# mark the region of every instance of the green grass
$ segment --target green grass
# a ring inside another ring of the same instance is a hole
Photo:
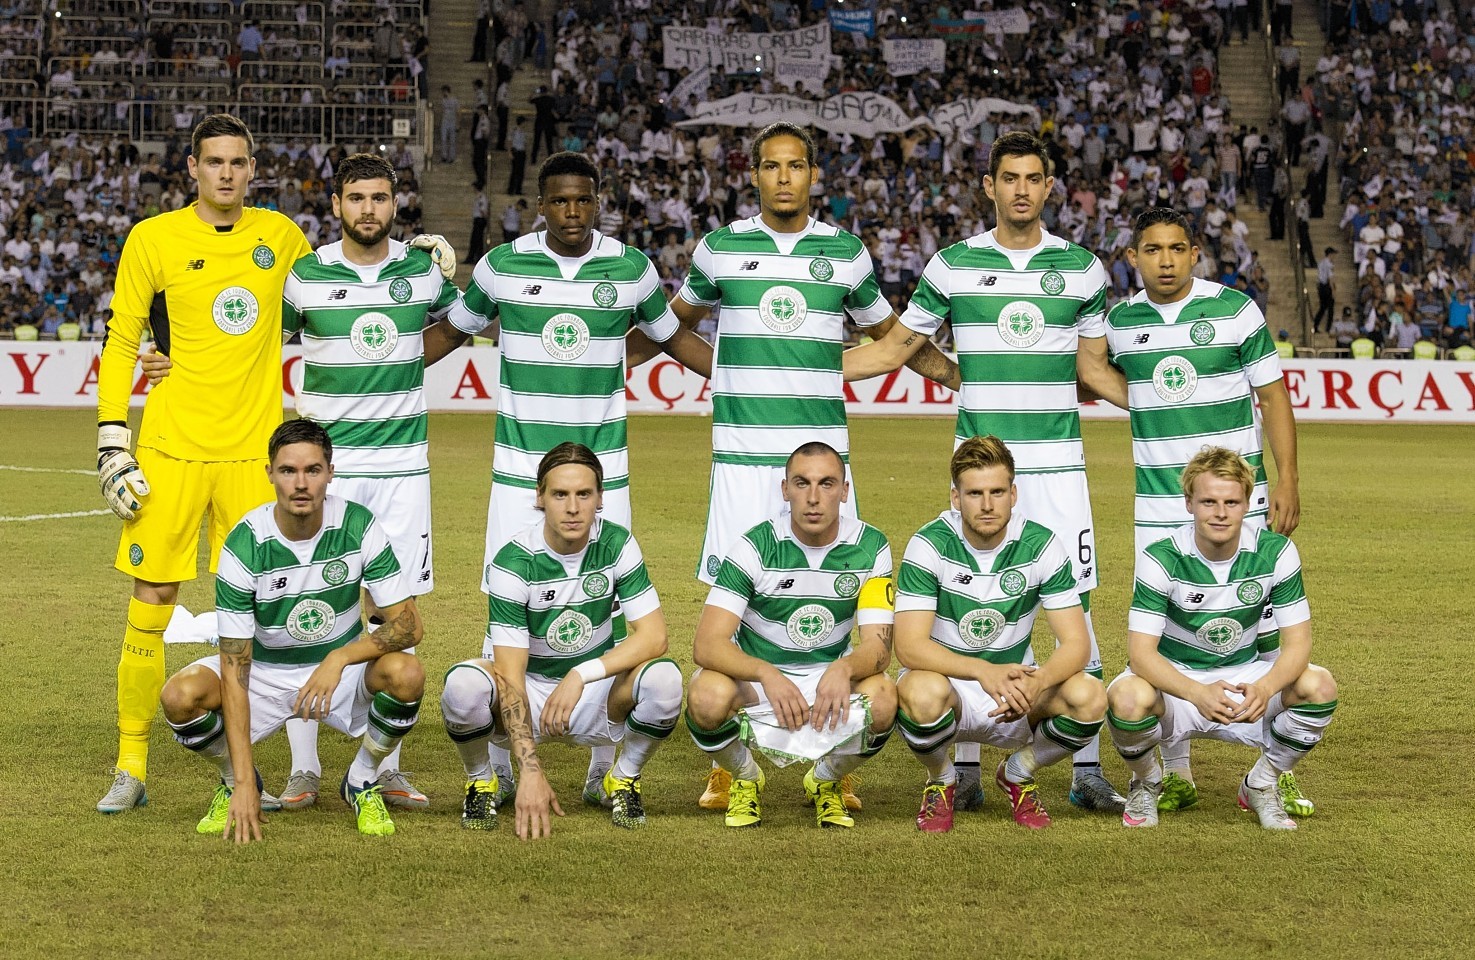
[[[541,956],[1007,956],[1052,957],[1472,956],[1470,762],[1475,746],[1468,724],[1472,507],[1469,427],[1302,425],[1303,523],[1298,536],[1315,618],[1315,659],[1338,674],[1342,705],[1326,741],[1300,769],[1319,812],[1291,837],[1262,831],[1233,807],[1234,784],[1253,759],[1247,750],[1201,741],[1193,755],[1204,800],[1151,832],[1125,832],[1113,818],[1082,815],[1065,803],[1068,771],[1044,773],[1041,793],[1057,824],[1041,835],[1013,827],[995,790],[984,813],[961,816],[952,836],[922,837],[912,828],[922,771],[898,740],[863,770],[865,807],[854,832],[819,832],[799,797],[800,768],[770,774],[762,829],[731,833],[694,803],[708,764],[682,731],[654,758],[644,779],[651,826],[629,835],[577,802],[587,753],[547,747],[553,782],[568,813],[547,842],[519,844],[506,821],[495,835],[459,831],[460,762],[442,730],[435,696],[445,667],[480,651],[485,603],[477,588],[489,472],[491,418],[447,415],[432,422],[438,591],[424,601],[431,690],[404,761],[434,800],[428,813],[397,815],[398,835],[385,841],[359,837],[343,804],[328,795],[315,810],[270,816],[264,843],[239,850],[192,832],[209,799],[213,771],[155,727],[148,808],[108,819],[93,812],[114,755],[114,672],[129,581],[110,567],[119,528],[110,516],[0,524],[10,573],[0,581],[0,657],[8,682],[0,755],[0,835],[10,878],[0,912],[0,956]],[[673,655],[690,669],[691,638],[704,594],[692,577],[705,509],[709,423],[701,418],[641,417],[631,424],[636,527],[669,622]],[[852,431],[863,514],[890,536],[897,557],[910,534],[943,507],[949,420],[858,420]],[[1086,424],[1102,583],[1092,607],[1110,673],[1121,668],[1131,566],[1130,457],[1125,423]],[[92,418],[81,411],[0,411],[9,465],[85,468],[91,460]],[[6,516],[98,509],[96,482],[83,474],[0,472]],[[269,785],[280,786],[288,770],[284,738],[276,737],[258,751]],[[354,746],[324,730],[325,780],[335,785]],[[208,577],[185,586],[181,600],[194,611],[211,606]],[[170,671],[208,650],[169,648]]]

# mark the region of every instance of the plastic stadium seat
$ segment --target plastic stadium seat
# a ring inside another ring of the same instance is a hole
[[[35,326],[31,324],[21,324],[15,327],[14,334],[15,340],[20,341],[35,341],[39,340],[39,329]]]
[[[1413,357],[1417,360],[1435,360],[1439,358],[1439,349],[1435,343],[1427,340],[1420,340],[1415,343],[1413,347]]]
[[[1459,361],[1475,361],[1475,348],[1467,344],[1455,348],[1448,356],[1453,359]]]
[[[1284,340],[1279,340],[1275,342],[1276,350],[1281,359],[1293,359],[1296,354],[1295,346],[1288,341]]]
[[[1376,354],[1376,344],[1370,339],[1364,337],[1354,340],[1351,344],[1352,357],[1355,359],[1373,359]]]

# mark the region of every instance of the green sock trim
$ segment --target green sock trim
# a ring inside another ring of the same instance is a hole
[[[896,724],[901,726],[904,732],[920,739],[924,739],[938,734],[956,723],[955,711],[951,708],[940,718],[931,724],[922,724],[909,717],[903,710],[897,709]]]
[[[408,703],[400,701],[388,693],[382,691],[375,694],[370,707],[371,713],[375,711],[386,717],[401,719],[410,719],[417,715],[420,705],[419,699]]]
[[[895,722],[883,731],[873,734],[866,732],[867,746],[859,752],[859,756],[868,758],[880,752],[895,730]]]
[[[1116,729],[1128,732],[1145,732],[1157,726],[1160,722],[1159,718],[1151,714],[1139,721],[1127,721],[1120,718],[1108,709],[1107,722]]]
[[[675,721],[669,726],[658,726],[644,723],[636,719],[632,713],[625,719],[624,723],[628,730],[632,731],[657,740],[663,740],[669,737],[675,729]]]
[[[688,712],[685,718],[686,725],[693,739],[699,747],[709,752],[716,751],[735,739],[740,733],[740,724],[735,717],[726,721],[714,730],[707,730],[700,727],[694,722]]]
[[[456,733],[449,730],[446,731],[449,738],[456,743],[465,743],[489,736],[494,732],[495,722],[487,725],[485,728],[463,733]]]
[[[1316,744],[1307,744],[1287,737],[1277,731],[1272,724],[1270,731],[1272,739],[1283,746],[1301,753],[1309,752]]]
[[[1289,707],[1288,711],[1309,717],[1327,717],[1332,715],[1338,705],[1338,701],[1334,700],[1326,703],[1304,703]]]
[[[1088,675],[1100,681],[1104,681],[1104,669],[1100,667],[1092,668],[1083,671]]]
[[[1047,719],[1039,728],[1044,735],[1062,747],[1074,751],[1086,746],[1099,732],[1103,722],[1084,723],[1063,715]]]
[[[201,716],[178,726],[170,724],[178,735],[186,737],[192,737],[205,735],[216,729],[223,728],[223,718],[220,712],[212,710],[206,712]]]

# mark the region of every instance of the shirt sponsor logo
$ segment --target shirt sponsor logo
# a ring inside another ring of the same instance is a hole
[[[381,360],[390,355],[396,347],[399,335],[393,320],[383,313],[370,312],[362,315],[355,320],[351,329],[350,340],[355,352],[366,359],[373,360]]]
[[[759,302],[759,317],[766,326],[777,333],[791,333],[803,324],[807,314],[807,301],[799,290],[786,285],[770,287]]]
[[[1153,372],[1153,388],[1160,398],[1171,403],[1180,403],[1191,397],[1196,389],[1198,378],[1196,370],[1189,360],[1179,355],[1170,355],[1159,361]]]
[[[966,645],[975,649],[982,649],[987,647],[999,633],[1007,622],[1003,614],[991,608],[979,608],[971,611],[963,616],[958,624],[960,639]]]
[[[550,625],[545,639],[549,647],[559,652],[570,653],[583,649],[593,637],[593,625],[588,617],[576,610],[565,610],[556,617]]]
[[[546,352],[555,359],[562,361],[569,361],[577,359],[585,353],[589,345],[590,337],[587,325],[583,319],[572,313],[560,313],[550,318],[545,324],[541,338]]]
[[[219,329],[230,335],[240,335],[252,330],[260,313],[256,298],[253,293],[244,287],[232,286],[221,291],[216,297],[212,306],[212,318]]]
[[[1218,651],[1228,650],[1238,643],[1242,635],[1242,628],[1238,621],[1228,617],[1217,617],[1208,621],[1196,631],[1196,637],[1202,643]]]
[[[302,643],[312,643],[322,640],[330,634],[336,621],[336,614],[333,608],[325,602],[314,598],[309,598],[298,601],[287,618],[286,631],[291,637]]]
[[[835,619],[833,613],[825,606],[818,604],[806,604],[794,612],[787,621],[787,631],[790,641],[797,647],[804,649],[812,649],[828,642],[835,628]]]
[[[1029,348],[1039,342],[1045,330],[1045,318],[1040,308],[1030,301],[1021,300],[1010,302],[1000,311],[997,323],[998,332],[1005,343],[1017,348]]]

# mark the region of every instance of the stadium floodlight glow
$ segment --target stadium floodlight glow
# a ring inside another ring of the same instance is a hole
[[[903,24],[907,24],[908,20],[906,16],[901,16],[900,21]]]

